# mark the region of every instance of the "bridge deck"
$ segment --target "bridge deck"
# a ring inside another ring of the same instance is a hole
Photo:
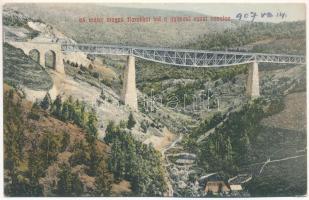
[[[305,57],[298,55],[270,54],[240,52],[214,51],[195,50],[187,49],[179,49],[159,48],[147,47],[125,46],[110,45],[90,44],[62,44],[61,47],[62,51],[67,52],[82,52],[90,54],[98,54],[121,55],[130,55],[144,59],[165,64],[168,64],[180,66],[203,67],[215,67],[226,66],[255,62],[273,63],[294,64],[305,64]]]

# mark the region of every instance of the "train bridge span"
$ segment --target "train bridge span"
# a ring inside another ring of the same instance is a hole
[[[63,59],[70,57],[78,60],[82,59],[86,60],[86,54],[97,54],[112,55],[127,56],[127,65],[124,71],[124,75],[122,97],[122,101],[133,109],[137,110],[137,97],[135,75],[135,57],[159,63],[173,65],[181,67],[183,66],[190,67],[223,67],[244,64],[249,64],[248,76],[246,88],[246,94],[250,97],[257,97],[260,95],[259,90],[259,76],[258,63],[300,64],[305,64],[305,57],[300,55],[268,54],[240,52],[216,51],[199,50],[181,49],[161,48],[113,45],[91,44],[70,44],[48,43],[20,42],[8,42],[12,45],[23,50],[28,55],[35,52],[38,54],[37,62],[44,66],[46,52],[52,52],[52,56],[54,57],[54,69],[60,73],[64,73]]]

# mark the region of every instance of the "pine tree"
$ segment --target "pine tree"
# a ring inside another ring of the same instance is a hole
[[[85,105],[83,102],[80,107],[82,108],[80,108],[81,112],[80,116],[81,122],[81,127],[84,128],[85,126],[86,121],[85,123],[86,120],[85,110],[85,108],[86,110]]]
[[[73,103],[73,97],[70,95],[68,99],[68,103],[71,104]]]
[[[243,164],[250,162],[251,148],[251,146],[249,138],[247,134],[245,132],[242,137],[240,139],[240,150],[239,155],[241,155],[239,159],[239,161],[242,165]]]
[[[46,167],[56,160],[58,154],[58,150],[60,145],[59,143],[59,139],[57,136],[50,134],[52,133],[48,133],[44,135],[42,140],[40,144],[41,153],[41,157],[42,157],[44,162],[43,162],[45,167]]]
[[[230,137],[228,137],[226,141],[225,150],[226,148],[226,159],[228,160],[232,160],[232,147],[230,139]]]
[[[132,112],[131,111],[128,119],[127,128],[130,129],[131,129],[135,126],[136,122],[133,116]]]
[[[24,133],[24,129],[25,129],[24,125],[25,123],[22,115],[22,111],[21,102],[17,100],[16,104],[14,100],[14,94],[13,90],[11,90],[5,94],[4,99],[4,114],[3,112],[4,118],[4,157],[5,155],[4,164],[4,168],[9,169],[9,173],[12,179],[12,182],[16,180],[17,182],[17,169],[23,157],[23,150],[25,138]]]
[[[49,108],[51,104],[51,98],[48,92],[47,92],[40,105],[42,109],[46,110],[49,109]]]
[[[116,133],[115,132],[115,125],[114,121],[110,121],[107,126],[105,132],[106,134],[104,138],[104,141],[108,144],[112,143]]]
[[[42,196],[43,194],[43,189],[39,182],[39,178],[44,175],[43,161],[42,161],[38,151],[39,151],[35,141],[32,144],[31,152],[29,153],[28,164],[27,177],[29,178],[28,189],[29,196]]]
[[[97,172],[98,165],[101,159],[100,158],[98,155],[97,149],[96,146],[96,142],[94,141],[93,143],[89,144],[90,151],[89,160],[89,173],[87,173],[91,176],[96,176],[96,172]]]
[[[122,149],[120,140],[117,138],[114,139],[111,151],[111,156],[109,162],[109,168],[113,173],[116,180],[121,180],[123,177],[124,179],[125,171],[125,161],[126,163],[125,153]]]
[[[70,142],[70,134],[65,131],[66,132],[63,132],[61,143],[61,150],[64,151],[65,151]]]
[[[76,107],[79,108],[80,108],[80,103],[78,99],[76,99],[75,104]]]
[[[105,132],[108,134],[112,134],[114,132],[115,122],[114,121],[110,121],[108,124]]]
[[[77,174],[73,174],[73,183],[72,187],[73,195],[78,197],[82,195],[81,194],[83,193],[83,184],[80,180],[79,176]]]
[[[72,115],[72,119],[75,124],[82,128],[83,128],[84,124],[83,126],[82,116],[81,118],[82,114],[81,111],[76,109],[76,111],[75,109]]]
[[[105,162],[106,161],[101,161],[99,164],[96,175],[95,182],[96,189],[95,190],[95,195],[98,196],[110,196],[111,192],[112,184],[112,177],[108,171],[107,170],[107,166]]]
[[[92,112],[89,113],[87,124],[86,123],[87,138],[86,138],[88,143],[93,143],[93,142],[97,137],[97,131],[98,131],[96,127],[97,119],[95,113],[95,112],[93,109]]]
[[[57,188],[56,193],[60,196],[79,196],[82,194],[83,190],[83,185],[78,176],[78,175],[72,173],[71,169],[67,164],[63,164],[62,166],[61,164],[59,175],[58,173],[58,178],[59,180],[57,184]]]
[[[69,119],[69,108],[67,103],[65,101],[62,107],[61,117],[63,121],[68,121]]]
[[[70,161],[71,166],[81,165],[84,164],[88,164],[89,156],[89,154],[85,144],[83,141],[84,140],[82,140],[78,142],[76,141],[74,142],[73,153],[71,156],[69,161]]]
[[[60,169],[60,172],[58,176],[59,180],[57,184],[57,194],[61,196],[72,196],[72,195],[73,189],[72,191],[73,185],[73,176],[71,172],[71,170],[69,166],[65,164],[63,164]]]
[[[126,178],[129,178],[134,172],[137,168],[137,155],[136,146],[133,139],[134,138],[128,137],[123,141],[122,147],[124,147],[126,148],[126,152],[125,156],[127,157],[126,161],[127,160],[125,168],[126,168]]]
[[[97,166],[100,161],[96,147],[97,129],[96,127],[97,119],[95,115],[95,111],[93,110],[89,113],[88,120],[86,126],[86,133],[87,131],[86,140],[87,140],[90,152],[90,157],[89,164],[90,168],[89,170],[89,174],[94,176],[96,172]]]
[[[148,175],[146,174],[150,172],[149,171],[144,169],[146,169],[146,164],[143,160],[139,154],[137,161],[137,168],[136,168],[132,178],[132,185],[133,191],[141,196],[146,196],[148,191],[149,193],[148,187],[151,183],[151,181]]]
[[[62,108],[62,100],[60,95],[58,95],[53,103],[53,105],[52,114],[56,116],[57,118],[61,118]]]
[[[69,112],[68,118],[69,120],[73,120],[75,124],[76,124],[79,125],[76,123],[75,123],[74,118],[76,115],[76,110],[77,110],[74,106],[72,102],[71,104],[68,100],[68,114]]]

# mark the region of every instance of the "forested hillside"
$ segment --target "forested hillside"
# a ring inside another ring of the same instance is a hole
[[[119,128],[111,127],[110,131],[115,139],[108,140],[108,144],[97,140],[97,119],[94,111],[86,107],[85,103],[71,98],[64,100],[59,96],[52,102],[48,93],[42,101],[33,103],[26,101],[20,93],[5,84],[4,99],[4,159],[5,195],[10,196],[111,196],[115,195],[120,196],[125,194],[131,196],[162,196],[166,189],[163,179],[164,174],[160,163],[161,155],[151,146],[147,146],[135,140],[131,135],[129,130],[125,132]],[[131,129],[135,123],[132,115],[127,122],[121,123]],[[131,183],[123,193],[119,184],[124,181]]]
[[[247,23],[243,24],[235,29],[228,29],[222,32],[206,34],[193,41],[185,46],[187,48],[201,49],[214,50],[223,50],[246,51],[261,53],[298,54],[304,54],[306,49],[305,32],[306,27],[304,21],[297,22],[284,22],[276,24],[272,23],[261,23],[263,22]]]

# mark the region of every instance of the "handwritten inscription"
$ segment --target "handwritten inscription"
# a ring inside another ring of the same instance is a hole
[[[236,19],[241,20],[245,20],[253,22],[258,18],[265,19],[276,18],[283,19],[287,18],[287,14],[284,12],[277,12],[275,13],[267,11],[268,12],[263,12],[259,13],[255,12],[250,11],[252,12],[239,13],[236,15]]]

